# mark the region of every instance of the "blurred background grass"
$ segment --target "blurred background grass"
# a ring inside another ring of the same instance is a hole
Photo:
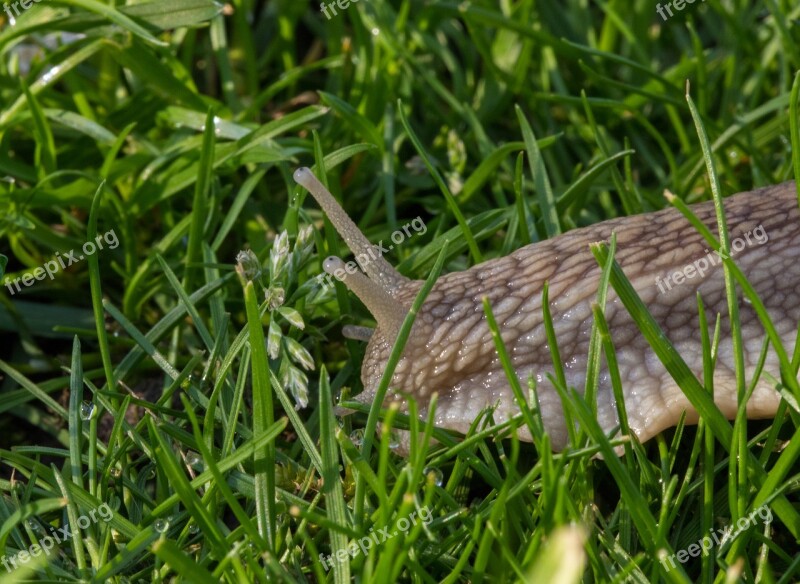
[[[342,324],[370,324],[369,314],[338,286],[334,295],[319,288],[320,258],[347,252],[331,227],[290,178],[295,166],[315,164],[352,218],[375,243],[418,215],[429,231],[396,247],[389,258],[407,276],[425,280],[447,233],[451,239],[444,271],[458,270],[575,226],[664,207],[665,187],[690,202],[709,198],[704,163],[684,96],[688,84],[710,140],[726,194],[791,179],[790,91],[800,60],[797,6],[787,0],[696,2],[664,22],[650,1],[522,0],[515,2],[438,2],[361,0],[328,19],[315,3],[187,0],[154,3],[45,0],[0,25],[0,247],[11,280],[113,228],[121,243],[48,279],[0,296],[1,517],[9,555],[35,541],[37,529],[74,522],[76,514],[108,501],[116,511],[114,522],[95,526],[48,561],[44,579],[159,581],[179,574],[188,581],[346,581],[357,573],[366,581],[505,581],[525,578],[549,538],[569,562],[587,562],[585,581],[721,581],[729,569],[751,581],[797,581],[796,540],[781,526],[748,534],[724,552],[666,572],[653,554],[654,545],[681,549],[701,536],[699,512],[713,503],[717,522],[730,519],[726,454],[720,448],[710,469],[694,456],[703,431],[671,432],[648,446],[649,462],[625,463],[642,495],[641,510],[659,524],[659,542],[643,542],[614,481],[592,451],[542,460],[526,445],[477,440],[460,452],[449,446],[405,460],[391,455],[390,435],[368,461],[357,456],[363,417],[335,421],[321,398],[358,393],[363,345],[340,337]],[[318,558],[422,505],[434,510],[434,521],[325,571]],[[753,446],[780,491],[795,493],[796,463]],[[474,249],[424,162],[429,158],[466,220],[478,246]],[[244,293],[232,267],[242,249],[258,275]],[[771,442],[792,432],[764,422],[750,427],[754,444],[770,432]],[[62,496],[70,502],[63,510],[37,508],[37,502]],[[585,534],[552,535],[571,521],[584,523]],[[258,334],[258,302],[267,352],[250,349]],[[517,158],[537,141],[542,159]],[[538,575],[557,573],[540,562]],[[515,186],[518,163],[526,179]],[[250,368],[270,374],[249,379]]]

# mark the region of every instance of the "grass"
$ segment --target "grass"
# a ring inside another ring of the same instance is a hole
[[[704,334],[706,373],[697,380],[669,344],[614,260],[614,242],[593,249],[604,276],[598,292],[585,388],[567,387],[554,341],[552,378],[570,419],[581,422],[565,452],[553,453],[537,409],[524,405],[537,389],[512,382],[521,414],[496,427],[487,411],[462,440],[413,415],[356,404],[364,345],[341,337],[342,324],[371,324],[369,315],[341,284],[327,292],[320,284],[321,260],[346,253],[342,240],[291,177],[295,167],[310,165],[374,243],[420,215],[429,230],[395,247],[389,258],[406,276],[427,281],[579,226],[674,205],[689,215],[687,204],[800,177],[799,7],[787,0],[714,0],[688,5],[665,23],[645,0],[520,0],[515,3],[364,0],[326,20],[314,3],[189,0],[127,5],[90,0],[47,0],[0,24],[0,271],[13,280],[114,228],[119,242],[48,278],[0,295],[0,493],[0,560],[7,560],[61,528],[77,535],[0,574],[0,583],[28,581],[157,582],[509,582],[794,582],[800,580],[798,489],[800,447],[797,374],[800,350],[780,346],[785,400],[773,421],[724,420],[707,393],[718,335]],[[602,309],[612,288],[703,417],[698,427],[680,425],[645,444],[608,439],[595,420],[593,399],[601,363],[608,362],[615,391],[621,396],[613,342]],[[765,506],[774,521],[755,521],[735,539],[667,570],[667,557]],[[742,272],[728,260],[725,274],[733,321],[738,289],[766,316]],[[411,311],[378,394],[383,396],[415,314]],[[409,457],[393,453],[397,430],[412,429]],[[703,232],[711,247],[729,246],[724,221],[718,233]],[[115,512],[109,521],[82,521],[104,503]],[[534,443],[516,441],[515,428],[528,426]],[[718,321],[700,305],[701,330]],[[358,413],[340,419],[336,405],[350,405]],[[511,371],[496,325],[496,350]],[[740,396],[753,383],[739,372]]]

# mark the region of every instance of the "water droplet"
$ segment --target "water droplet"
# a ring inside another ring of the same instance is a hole
[[[396,432],[392,431],[389,436],[389,447],[393,450],[399,448],[401,444],[400,435]]]
[[[154,521],[153,526],[155,530],[159,533],[165,533],[169,527],[169,520],[159,518]]]
[[[215,133],[218,137],[221,133],[221,128],[219,127],[222,121],[222,119],[217,116],[214,116],[213,120],[213,124],[215,129]],[[204,132],[206,128],[205,124],[201,124],[200,129],[200,131]]]
[[[190,535],[196,535],[199,531],[199,527],[196,523],[192,523],[189,527],[188,531]]]
[[[352,443],[357,447],[361,447],[363,443],[364,437],[364,433],[363,429],[357,429],[352,431],[349,437]]]
[[[435,467],[426,467],[424,470],[424,475],[428,481],[432,480],[436,486],[442,486],[443,482],[443,472],[439,469]]]
[[[91,420],[95,412],[96,408],[94,403],[87,401],[83,401],[80,407],[80,416],[82,420],[87,421]]]
[[[199,454],[193,451],[188,451],[185,458],[187,464],[192,467],[203,466],[203,461]]]
[[[371,29],[371,34],[374,36],[376,36],[380,34],[380,30],[376,27]]]
[[[60,65],[51,68],[46,72],[42,75],[41,80],[44,83],[48,83],[54,79],[60,72],[62,67]]]
[[[29,518],[27,522],[31,530],[38,532],[42,530],[40,526],[36,520],[32,518]]]
[[[121,475],[121,471],[122,470],[117,467],[112,467],[110,470],[110,475],[115,478],[119,478]]]

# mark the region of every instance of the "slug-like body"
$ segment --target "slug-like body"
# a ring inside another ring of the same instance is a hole
[[[391,382],[387,399],[405,401],[404,394],[414,396],[424,416],[432,393],[438,392],[436,425],[464,433],[483,409],[499,403],[493,418],[500,423],[519,411],[495,350],[481,302],[488,296],[506,347],[523,388],[531,375],[536,381],[543,422],[556,450],[565,447],[568,435],[560,398],[546,377],[554,370],[543,322],[541,295],[545,281],[549,281],[550,308],[567,384],[583,392],[592,322],[591,304],[596,298],[601,271],[588,246],[617,234],[616,260],[676,350],[702,382],[703,371],[701,338],[696,293],[702,293],[712,335],[716,314],[721,314],[721,335],[714,377],[714,400],[725,416],[734,417],[738,406],[722,261],[678,210],[671,208],[657,212],[609,220],[524,247],[507,256],[487,261],[467,270],[441,276],[423,304]],[[800,314],[800,214],[793,182],[726,197],[724,204],[733,257],[763,301],[787,352],[792,355]],[[685,410],[689,424],[698,421],[697,413],[650,347],[610,286],[605,313],[616,350],[629,426],[642,442],[676,423]],[[343,282],[362,299],[379,323],[368,344],[362,370],[363,392],[357,399],[368,404],[373,398],[403,318],[423,283],[402,278],[385,260],[367,265],[368,278],[360,274],[346,275]],[[344,212],[307,169],[298,169],[294,178],[312,192],[357,256],[374,248],[352,225],[344,225]],[[747,406],[748,418],[765,418],[775,414],[780,398],[768,377],[780,379],[777,356],[770,346],[763,372]],[[766,334],[751,305],[739,302],[747,384],[751,383]],[[600,425],[608,432],[618,424],[617,410],[607,369],[602,365],[597,392],[597,414]],[[716,234],[716,219],[712,201],[693,206],[692,211]],[[324,268],[330,273],[340,268],[341,260],[329,257]],[[531,440],[526,427],[519,437]]]

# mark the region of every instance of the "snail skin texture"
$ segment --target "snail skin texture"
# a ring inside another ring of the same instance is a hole
[[[712,337],[716,314],[721,318],[720,340],[714,377],[714,400],[724,415],[732,420],[737,410],[736,384],[722,261],[678,209],[672,209],[609,220],[528,245],[506,256],[484,262],[464,271],[443,275],[437,280],[419,312],[390,385],[387,401],[396,400],[405,405],[404,393],[414,397],[424,417],[432,394],[438,392],[435,425],[464,433],[484,408],[497,404],[494,418],[497,424],[520,412],[497,356],[482,306],[482,297],[488,296],[507,350],[523,389],[531,376],[536,380],[543,423],[556,451],[566,447],[568,435],[560,398],[546,375],[554,373],[542,316],[541,295],[545,281],[549,281],[550,310],[567,383],[583,392],[592,322],[591,304],[595,300],[602,271],[590,250],[591,243],[617,238],[616,260],[669,340],[701,382],[703,369],[701,339],[696,294],[702,295]],[[800,215],[794,182],[736,194],[723,200],[732,256],[762,300],[789,356],[793,353],[800,314]],[[629,426],[641,442],[676,424],[685,410],[687,423],[697,423],[698,414],[652,350],[610,285],[605,313],[616,350]],[[364,262],[365,273],[346,274],[342,282],[363,301],[377,322],[366,349],[361,375],[365,390],[355,399],[366,404],[372,402],[401,324],[423,282],[402,277],[383,257]],[[307,167],[296,170],[295,180],[310,191],[357,257],[375,249]],[[748,418],[774,417],[781,397],[768,379],[780,379],[778,358],[770,346],[762,374],[747,405]],[[752,381],[766,333],[750,304],[743,302],[737,285],[747,385]],[[608,433],[619,423],[608,371],[602,359],[597,398],[598,423]],[[715,234],[717,229],[713,201],[692,206],[693,213]],[[323,267],[329,274],[344,266],[339,258],[327,258]],[[532,440],[525,426],[518,430],[521,440]]]

